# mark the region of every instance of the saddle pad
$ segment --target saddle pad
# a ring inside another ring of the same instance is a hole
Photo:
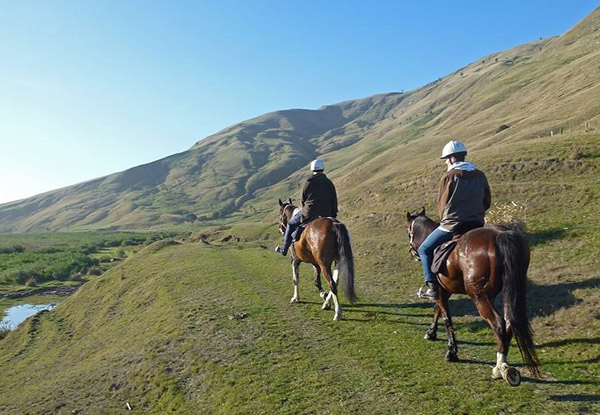
[[[455,238],[451,240],[446,242],[437,247],[434,251],[434,256],[433,261],[431,267],[432,272],[436,274],[441,273],[443,274],[447,271],[446,266],[446,261],[448,257],[456,245],[457,241]]]
[[[303,231],[306,227],[309,224],[300,224],[292,233],[292,241],[294,242],[298,241]]]

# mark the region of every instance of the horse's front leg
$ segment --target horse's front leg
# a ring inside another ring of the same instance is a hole
[[[424,338],[427,340],[431,340],[433,341],[437,339],[437,336],[438,322],[440,314],[440,308],[436,302],[434,305],[434,315],[432,323],[430,327],[426,332]]]
[[[326,300],[327,296],[327,292],[323,290],[321,282],[321,272],[319,267],[315,265],[313,265],[314,273],[314,283],[319,292],[320,297],[324,300]]]
[[[449,303],[448,301],[451,294],[446,290],[440,287],[439,297],[437,301],[437,306],[440,310],[441,314],[446,326],[448,337],[448,351],[445,357],[446,361],[458,361],[458,349],[453,325],[449,308]]]
[[[290,303],[298,303],[299,301],[299,288],[298,290],[299,282],[299,267],[300,261],[294,258],[293,260],[292,258],[293,281],[294,287],[294,294],[290,301]]]

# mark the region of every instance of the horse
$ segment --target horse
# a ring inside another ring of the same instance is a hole
[[[534,377],[540,377],[540,362],[534,347],[533,333],[527,317],[526,294],[526,278],[530,257],[529,247],[523,236],[518,231],[502,226],[491,226],[473,229],[460,236],[454,249],[446,261],[446,272],[437,274],[440,290],[434,309],[433,323],[425,335],[425,339],[432,340],[437,339],[437,326],[440,313],[444,320],[448,335],[448,351],[446,355],[446,361],[458,361],[458,349],[449,308],[449,297],[454,293],[467,294],[473,301],[480,315],[490,326],[496,337],[497,347],[497,361],[492,370],[492,379],[505,379],[512,387],[520,384],[521,376],[517,369],[508,365],[507,356],[511,340],[514,333],[523,360]],[[411,255],[419,260],[418,248],[425,239],[439,224],[426,216],[424,207],[420,213],[413,215],[407,211],[409,245]],[[494,307],[494,300],[501,291],[504,305],[504,316],[500,315]]]
[[[334,218],[326,217],[319,217],[308,224],[302,233],[298,241],[291,243],[290,252],[293,274],[294,294],[290,301],[297,304],[300,300],[298,288],[299,282],[299,266],[301,262],[312,264],[314,269],[314,283],[324,301],[322,307],[323,311],[329,309],[331,300],[333,300],[335,311],[333,321],[342,320],[342,309],[339,303],[337,292],[338,283],[341,283],[346,298],[352,304],[356,303],[357,299],[354,289],[354,264],[349,234],[344,224]],[[293,205],[291,199],[285,204],[279,198],[279,231],[283,236],[288,222],[292,217],[297,207]],[[321,283],[321,273],[329,286],[329,293],[324,292]],[[337,267],[332,274],[332,265],[334,261]]]

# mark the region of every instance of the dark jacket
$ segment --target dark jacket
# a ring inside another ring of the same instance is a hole
[[[302,222],[308,222],[319,217],[336,217],[338,212],[337,196],[334,184],[322,173],[317,173],[306,179],[303,185],[301,198],[302,214]]]
[[[443,229],[455,232],[460,232],[460,228],[473,223],[483,226],[484,222],[485,212],[491,206],[491,195],[489,185],[486,177],[484,173],[476,169],[471,171],[467,171],[456,169],[451,169],[441,178],[438,195],[438,212],[440,216],[440,224]]]

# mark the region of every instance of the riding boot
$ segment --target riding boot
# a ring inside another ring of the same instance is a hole
[[[287,252],[288,249],[278,245],[277,247],[276,245],[275,251],[283,255],[284,256],[286,256]]]
[[[430,282],[427,282],[428,287],[429,287],[427,291],[421,293],[421,297],[424,297],[432,299],[437,300],[439,293],[439,283],[436,281],[429,281]]]

